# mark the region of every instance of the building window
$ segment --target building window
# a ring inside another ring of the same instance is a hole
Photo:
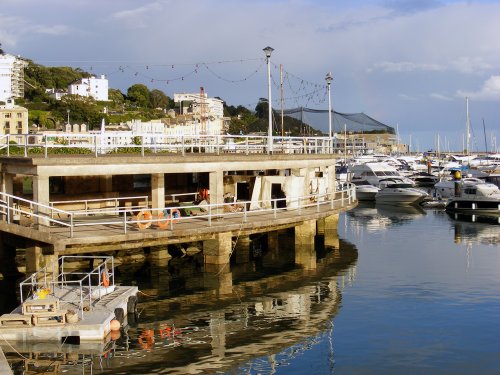
[[[18,113],[17,114],[17,118],[22,118],[22,113],[20,112]]]
[[[10,130],[10,123],[11,122],[7,121],[5,123],[5,128],[6,130]]]
[[[11,113],[5,113],[5,118],[11,118]]]

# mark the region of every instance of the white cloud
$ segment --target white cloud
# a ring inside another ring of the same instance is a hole
[[[434,99],[445,101],[450,101],[454,99],[442,94],[438,93],[431,93],[429,96]]]
[[[64,25],[54,25],[50,26],[40,25],[35,25],[33,26],[28,28],[28,31],[55,36],[68,34],[70,32],[70,28],[68,26]]]
[[[367,70],[369,72],[380,70],[386,72],[401,72],[424,71],[442,71],[446,68],[438,64],[420,63],[410,62],[406,61],[402,62],[392,62],[384,61],[386,62],[377,63]]]
[[[492,76],[484,82],[482,87],[477,91],[465,91],[461,90],[457,91],[456,96],[461,98],[466,97],[477,100],[486,101],[500,101],[500,76]]]
[[[399,97],[404,100],[413,101],[417,100],[417,98],[413,96],[411,96],[407,94],[400,93],[399,95],[398,93],[398,97]]]
[[[491,64],[487,63],[480,57],[473,57],[463,56],[452,62],[452,66],[458,71],[464,73],[478,73],[492,68]]]

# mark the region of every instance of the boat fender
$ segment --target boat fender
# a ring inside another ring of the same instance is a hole
[[[101,274],[101,278],[103,286],[106,288],[108,288],[110,284],[109,283],[109,273],[107,269],[104,269]]]

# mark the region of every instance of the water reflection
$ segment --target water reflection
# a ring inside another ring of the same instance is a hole
[[[447,213],[452,220],[452,225],[454,229],[454,239],[456,244],[469,244],[478,243],[486,245],[495,245],[500,244],[500,233],[499,218],[491,217],[482,217],[467,215],[457,215],[454,213]]]
[[[348,211],[347,214],[350,224],[355,228],[365,228],[369,232],[375,232],[385,230],[391,227],[410,223],[412,221],[426,215],[426,211],[419,206],[399,206],[377,205],[373,202],[361,202],[355,210]]]
[[[353,245],[337,237],[337,232],[322,228],[313,248],[295,248],[294,232],[289,230],[242,239],[241,243],[236,243],[229,267],[204,267],[201,253],[174,258],[167,262],[156,262],[149,258],[143,262],[118,266],[117,277],[122,284],[136,283],[142,292],[138,308],[140,313],[136,320],[131,315],[127,329],[108,337],[104,344],[72,345],[65,343],[52,346],[20,343],[14,349],[5,343],[1,346],[17,374],[25,373],[27,367],[31,373],[78,374],[104,373],[123,374],[155,373],[159,372],[173,374],[231,372],[273,373],[276,367],[286,365],[291,359],[309,350],[326,336],[331,342],[332,320],[339,310],[343,289],[352,283],[356,275],[357,250]],[[307,266],[297,267],[297,260],[303,261]],[[333,350],[330,359],[333,367]]]

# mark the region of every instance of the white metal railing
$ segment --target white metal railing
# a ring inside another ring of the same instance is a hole
[[[93,154],[97,157],[104,154],[127,152],[134,150],[142,155],[160,153],[176,153],[184,155],[188,153],[209,153],[213,154],[230,153],[242,153],[247,154],[268,152],[268,136],[240,135],[167,135],[160,133],[133,134],[132,132],[92,132],[83,134],[77,133],[37,134],[6,135],[0,136],[0,150],[5,149],[8,156],[14,153],[26,156],[33,154],[43,154],[46,158],[53,149],[75,149],[87,154]],[[290,137],[272,136],[272,152],[290,154],[334,154],[342,152],[344,145],[344,140],[324,136],[304,137]],[[356,151],[360,151],[366,148],[364,143],[357,146]]]
[[[44,297],[48,296],[56,298],[64,302],[74,304],[77,308],[82,320],[84,317],[84,307],[92,308],[93,301],[97,300],[114,289],[115,285],[114,268],[114,258],[110,256],[61,256],[58,260],[31,275],[20,283],[20,294],[21,304],[28,299],[41,298],[37,295],[43,290],[47,291]],[[67,265],[68,261],[76,261],[74,260],[87,261],[97,261],[100,263],[89,272],[78,271]]]
[[[161,230],[174,230],[174,225],[178,222],[196,222],[196,225],[200,225],[200,219],[205,221],[209,227],[213,225],[213,220],[217,218],[240,216],[243,222],[247,221],[249,215],[258,215],[272,213],[276,219],[280,212],[296,210],[300,215],[305,208],[316,207],[318,212],[322,206],[329,205],[331,209],[339,209],[353,203],[356,199],[355,185],[347,183],[337,184],[337,190],[332,193],[318,194],[320,193],[294,197],[278,198],[256,201],[241,201],[219,204],[193,205],[182,205],[160,209],[146,207],[135,211],[125,207],[110,210],[109,216],[93,217],[93,211],[66,211],[43,205],[39,205],[52,210],[49,214],[57,213],[61,217],[66,219],[53,219],[50,215],[48,225],[64,225],[70,229],[70,237],[74,236],[75,228],[82,227],[110,226],[123,227],[123,233],[127,233],[131,229],[148,229],[152,227]],[[15,198],[31,204],[37,203],[9,195],[0,193],[10,199]],[[182,216],[181,212],[192,211],[189,216]],[[8,207],[7,213],[13,210],[7,206],[0,204],[0,207]],[[250,209],[250,205],[259,207],[256,209]],[[28,211],[21,211],[25,214],[31,213]],[[99,214],[104,213],[100,209]],[[6,215],[8,220],[10,215]]]
[[[134,210],[140,210],[149,207],[149,198],[146,194],[142,196],[122,197],[107,198],[87,199],[74,200],[52,201],[48,204],[52,207],[59,205],[65,206],[69,205],[79,207],[82,209],[75,209],[67,210],[75,214],[83,214],[87,216],[98,215],[107,215],[118,214],[125,209]],[[137,205],[127,204],[135,201],[139,202]],[[125,205],[120,206],[120,202]],[[139,203],[144,201],[144,204]]]

